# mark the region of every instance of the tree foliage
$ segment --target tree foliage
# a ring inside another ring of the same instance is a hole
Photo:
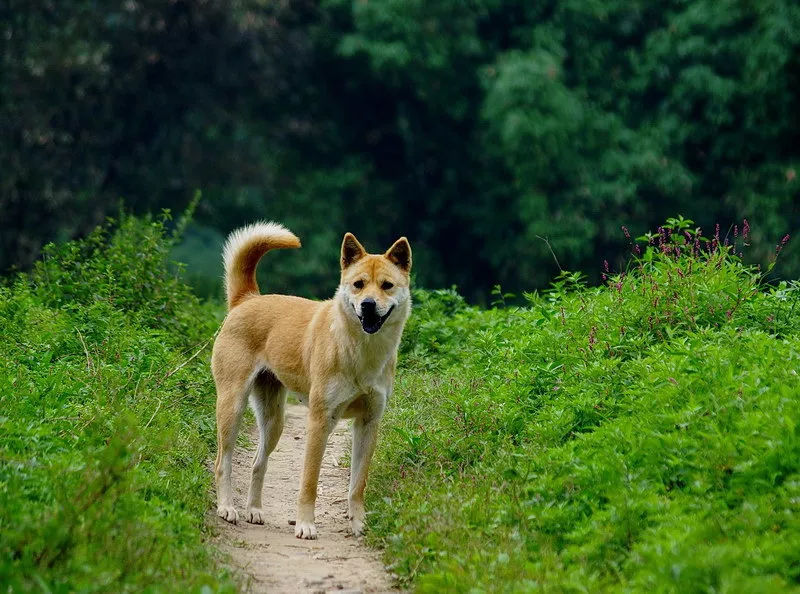
[[[217,239],[235,225],[259,217],[280,219],[304,238],[305,251],[270,268],[273,285],[291,282],[313,294],[326,294],[340,234],[349,229],[377,249],[404,233],[412,239],[421,282],[435,286],[457,283],[469,298],[483,297],[496,281],[510,288],[543,285],[556,269],[544,236],[564,267],[598,272],[603,259],[619,260],[626,246],[617,239],[620,222],[639,232],[680,211],[704,224],[749,219],[754,225],[755,258],[765,262],[779,237],[800,227],[800,150],[794,138],[800,129],[800,7],[792,1],[743,2],[699,0],[662,2],[571,0],[566,2],[374,0],[161,2],[132,0],[99,5],[87,1],[12,3],[3,15],[2,158],[3,266],[29,264],[43,240],[87,230],[122,197],[132,208],[181,207],[197,188],[205,192],[199,218]],[[785,255],[785,274],[800,274],[800,254],[790,248]],[[204,258],[219,259],[208,239]]]

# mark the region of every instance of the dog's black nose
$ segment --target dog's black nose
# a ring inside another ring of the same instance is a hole
[[[361,304],[361,308],[362,316],[368,315],[375,314],[376,310],[376,303],[374,299],[370,298],[365,298]]]

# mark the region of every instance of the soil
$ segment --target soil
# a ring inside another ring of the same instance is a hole
[[[279,443],[269,458],[264,488],[265,525],[247,524],[243,519],[257,434],[257,429],[253,426],[253,448],[237,447],[233,461],[234,501],[241,515],[237,525],[229,524],[214,514],[214,521],[220,530],[215,542],[219,548],[230,555],[233,565],[248,577],[249,590],[255,592],[322,592],[351,593],[396,592],[390,576],[381,562],[379,553],[366,547],[362,540],[353,537],[346,517],[349,470],[338,463],[350,446],[350,431],[348,425],[340,424],[330,437],[320,476],[316,512],[317,540],[301,540],[294,537],[294,518],[305,444],[305,407],[298,405],[288,405],[286,423]]]

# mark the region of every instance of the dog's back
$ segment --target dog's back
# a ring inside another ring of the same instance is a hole
[[[308,373],[305,349],[305,336],[314,317],[327,302],[320,302],[289,295],[262,295],[246,294],[227,316],[213,349],[212,360],[212,370],[215,376],[224,369],[243,365],[251,370],[264,367],[275,373],[288,388],[296,392],[308,393]]]

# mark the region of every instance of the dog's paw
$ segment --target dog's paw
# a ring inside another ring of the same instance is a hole
[[[265,521],[265,516],[264,512],[260,509],[250,507],[245,514],[245,518],[248,523],[263,525]]]
[[[354,536],[357,537],[363,536],[365,528],[365,525],[363,519],[353,517],[350,521],[351,523],[351,528]]]
[[[295,527],[295,534],[296,538],[307,539],[317,539],[317,532],[314,522],[309,522],[301,521],[297,520]]]
[[[362,503],[357,502],[350,500],[347,517],[350,521],[352,531],[354,536],[359,537],[364,534],[365,518],[366,515],[364,507]]]
[[[238,519],[238,513],[234,507],[229,505],[218,506],[217,512],[219,516],[226,521],[237,525]]]

